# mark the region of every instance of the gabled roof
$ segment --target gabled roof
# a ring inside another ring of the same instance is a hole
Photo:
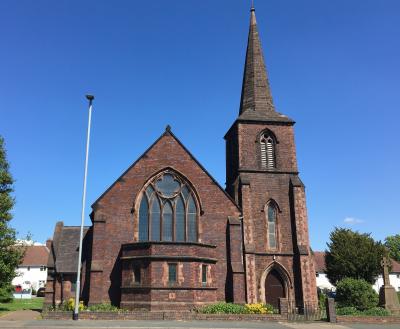
[[[24,255],[22,263],[18,266],[46,266],[48,261],[49,253],[49,249],[45,246],[27,246]]]
[[[168,125],[165,130],[165,131],[139,158],[126,170],[123,173],[114,183],[110,185],[104,193],[92,204],[92,208],[103,198],[120,179],[132,168],[143,158],[144,158],[149,151],[165,136],[170,136],[174,138],[174,139],[183,149],[193,160],[206,174],[212,181],[226,196],[240,212],[241,210],[240,208],[232,198],[220,185],[202,165],[192,154],[183,144],[172,132],[170,126]]]
[[[56,260],[55,267],[57,272],[62,273],[76,273],[77,271],[78,258],[79,244],[80,230],[80,226],[64,226],[62,230],[61,235],[58,246],[58,251],[56,256]],[[88,227],[84,227],[84,237],[88,229]]]
[[[274,106],[262,49],[257,26],[255,10],[252,6],[251,11],[250,24],[243,79],[240,107],[238,121],[258,121],[294,123],[292,119],[276,111]]]

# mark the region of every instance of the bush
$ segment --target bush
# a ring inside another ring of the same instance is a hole
[[[277,312],[272,305],[268,304],[258,303],[256,304],[246,304],[245,307],[246,313],[251,314],[273,314]]]
[[[198,310],[200,313],[211,314],[243,314],[248,313],[246,308],[245,306],[231,303],[220,302],[220,303],[213,304],[209,305],[203,307]]]
[[[0,287],[0,303],[8,303],[12,301],[13,299],[13,293],[14,289],[12,285],[5,285],[7,286]]]
[[[37,292],[33,287],[32,290],[31,294],[33,295],[37,295]]]
[[[65,302],[54,308],[54,310],[67,311],[74,311],[75,307],[75,302],[74,298],[70,298],[67,302]],[[78,310],[81,311],[85,310],[86,308],[82,301],[80,301],[79,304]]]
[[[327,296],[323,291],[321,291],[318,296],[318,300],[319,308],[322,310],[326,308],[326,304]]]
[[[362,313],[361,311],[357,310],[357,308],[351,306],[349,307],[342,307],[337,309],[336,314],[339,315],[361,315]]]
[[[376,307],[378,304],[378,295],[373,289],[371,285],[363,279],[358,279],[346,278],[338,282],[336,292],[336,300],[340,308],[347,307],[354,307],[361,311]]]
[[[98,304],[92,305],[87,308],[88,311],[95,312],[118,312],[122,310],[119,308],[108,303],[101,303],[103,304]]]
[[[337,315],[348,316],[388,316],[390,315],[390,311],[380,307],[376,307],[361,311],[354,307],[343,307],[337,309]]]
[[[363,315],[370,316],[388,316],[391,314],[390,311],[380,307],[375,307],[370,309],[369,309],[362,312]]]

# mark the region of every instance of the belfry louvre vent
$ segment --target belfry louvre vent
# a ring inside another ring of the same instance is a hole
[[[262,138],[260,143],[261,147],[261,167],[267,169],[274,169],[275,167],[275,148],[274,141],[271,137],[267,136],[264,135]]]

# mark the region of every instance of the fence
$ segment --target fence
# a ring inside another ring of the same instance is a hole
[[[327,318],[326,308],[324,307],[321,308],[317,302],[306,302],[298,303],[290,299],[287,303],[287,313],[289,321],[307,321],[322,320]]]

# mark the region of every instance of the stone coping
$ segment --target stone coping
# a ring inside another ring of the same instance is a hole
[[[400,316],[347,316],[341,316],[337,315],[337,322],[340,323],[363,323],[367,324],[392,323],[399,323],[400,325]]]
[[[280,314],[205,314],[192,312],[176,311],[165,312],[157,311],[147,312],[149,311],[137,312],[139,311],[133,312],[128,311],[117,313],[119,312],[91,312],[83,311],[79,313],[79,319],[86,320],[189,320],[214,320],[237,321],[280,321],[288,319]],[[72,312],[58,311],[47,311],[42,313],[43,319],[64,320],[72,320]]]

